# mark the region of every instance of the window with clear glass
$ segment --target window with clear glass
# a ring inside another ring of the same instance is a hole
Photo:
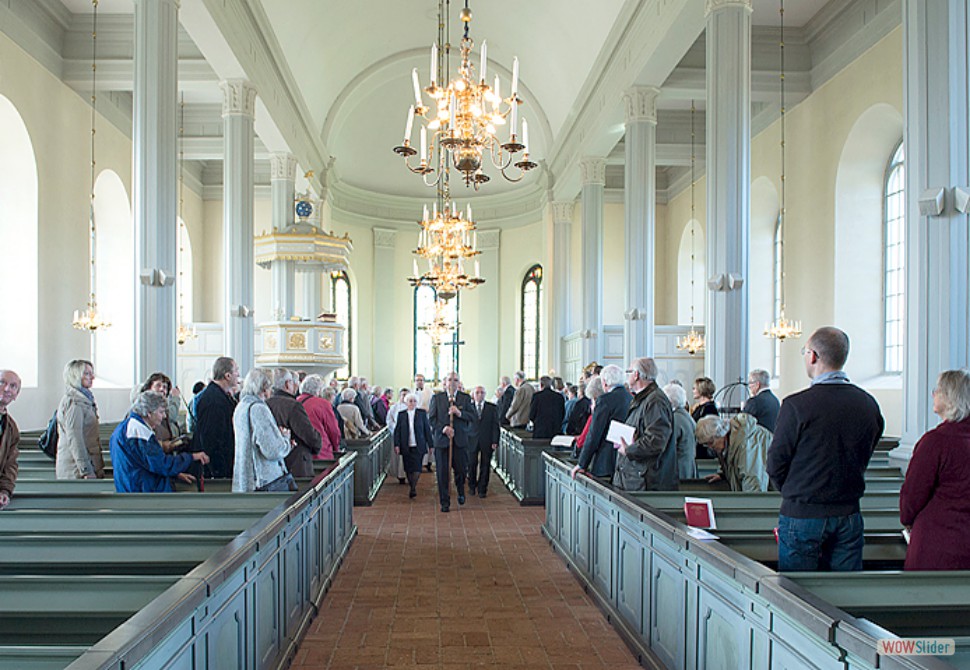
[[[432,286],[420,285],[415,288],[413,297],[413,376],[420,374],[433,383],[437,383],[449,372],[459,370],[460,352],[460,295],[446,302],[438,303],[436,290]]]
[[[905,279],[905,185],[904,150],[901,142],[893,154],[886,173],[884,193],[884,305],[885,371],[889,373],[902,373],[904,353]]]
[[[542,295],[542,267],[538,264],[531,267],[524,277],[521,288],[521,369],[525,372],[528,379],[538,379],[540,375],[541,327]]]
[[[351,294],[351,287],[349,277],[345,271],[331,272],[331,311],[336,314],[336,322],[343,325],[346,329],[344,337],[345,349],[348,365],[337,370],[335,374],[338,379],[348,379],[351,375],[351,371],[353,367],[353,342]]]

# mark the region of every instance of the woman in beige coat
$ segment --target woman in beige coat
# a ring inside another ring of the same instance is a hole
[[[95,377],[92,363],[85,360],[74,360],[65,365],[64,376],[67,389],[57,410],[58,442],[56,465],[56,478],[61,479],[84,479],[105,478],[104,465],[99,436],[99,420],[96,403],[90,389]]]

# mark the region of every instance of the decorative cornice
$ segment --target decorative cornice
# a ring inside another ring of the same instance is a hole
[[[657,113],[656,102],[660,92],[660,88],[649,86],[635,86],[624,92],[623,99],[626,113],[625,118],[627,124],[644,121],[653,124],[657,124]]]
[[[501,231],[498,229],[491,229],[487,230],[477,230],[477,241],[479,250],[484,251],[491,251],[498,250],[500,246],[500,237]]]
[[[293,182],[296,177],[297,160],[295,156],[287,152],[280,152],[271,154],[270,159],[270,177],[272,181],[283,180]]]
[[[375,227],[372,229],[373,233],[373,242],[375,248],[389,248],[393,249],[396,245],[395,245],[397,230],[393,229],[381,228]]]
[[[255,102],[257,94],[256,88],[247,80],[228,80],[220,82],[220,87],[223,93],[223,117],[231,115],[240,115],[255,119]]]
[[[582,185],[605,185],[606,181],[606,159],[598,157],[586,157],[580,160],[579,165]]]
[[[575,203],[572,201],[557,201],[551,203],[552,207],[553,219],[553,224],[570,224],[572,221],[573,212]]]
[[[706,0],[705,5],[705,16],[709,16],[711,13],[730,8],[741,9],[746,9],[749,13],[753,11],[752,0]]]

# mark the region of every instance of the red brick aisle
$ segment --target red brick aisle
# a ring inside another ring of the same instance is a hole
[[[373,507],[353,509],[359,533],[291,667],[301,670],[401,667],[442,668],[500,667],[504,669],[610,669],[639,668],[635,659],[539,531],[545,509],[519,507],[493,473],[488,499],[471,498],[460,508],[453,493],[451,513],[439,512],[432,474],[422,474],[417,498],[409,502],[407,489],[392,478],[386,482]]]

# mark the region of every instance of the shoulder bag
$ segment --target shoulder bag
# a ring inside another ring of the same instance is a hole
[[[286,468],[284,461],[281,459],[277,461],[284,472],[281,476],[261,486],[255,488],[255,492],[289,492],[296,491],[298,487],[291,473]],[[254,479],[258,485],[258,471],[256,457],[256,451],[258,447],[255,442],[253,427],[251,417],[251,411],[254,403],[249,406],[248,416],[251,438],[253,442],[252,458],[254,469]]]

